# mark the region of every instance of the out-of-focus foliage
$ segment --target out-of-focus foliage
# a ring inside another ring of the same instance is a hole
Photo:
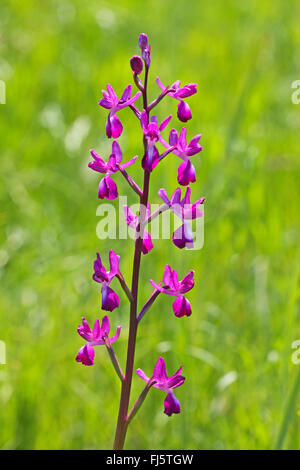
[[[140,32],[149,34],[152,53],[149,94],[157,96],[156,75],[167,85],[180,78],[182,83],[198,82],[198,93],[189,100],[194,118],[188,126],[188,137],[201,132],[204,151],[194,158],[198,180],[192,187],[193,200],[205,195],[205,245],[201,251],[179,251],[168,239],[155,244],[154,250],[142,260],[140,303],[152,292],[148,279],[160,280],[167,261],[183,276],[190,268],[196,271],[196,287],[188,294],[194,311],[190,318],[177,319],[173,316],[170,297],[162,296],[141,323],[137,345],[136,365],[150,375],[158,356],[163,354],[170,374],[182,363],[187,382],[177,392],[183,412],[170,418],[162,414],[164,394],[153,389],[129,430],[126,448],[241,449],[273,448],[283,418],[288,394],[298,370],[291,362],[291,342],[300,338],[299,297],[300,166],[299,143],[300,105],[291,104],[291,83],[300,77],[300,6],[298,0],[208,2],[197,0],[104,1],[94,0],[52,0],[42,1],[0,0],[0,79],[6,81],[6,105],[0,105],[0,339],[7,344],[7,365],[0,365],[0,447],[7,449],[46,449],[111,448],[119,403],[119,383],[103,347],[97,350],[95,367],[83,367],[73,360],[82,341],[75,331],[83,313],[90,322],[101,316],[99,287],[91,280],[92,262],[98,250],[106,261],[109,247],[121,255],[121,267],[129,281],[133,249],[132,241],[100,241],[96,235],[99,177],[87,168],[90,147],[107,158],[111,144],[105,137],[106,112],[96,104],[103,88],[109,81],[119,94],[132,79],[128,59],[138,52],[137,39]],[[126,127],[120,141],[125,157],[142,156],[141,130],[130,109],[119,114]],[[159,202],[157,191],[161,187],[175,190],[178,158],[170,156],[154,171],[151,186],[152,202]],[[129,311],[125,296],[120,293],[120,308],[110,315],[112,327],[121,324],[124,332],[114,347],[124,367]],[[289,420],[285,448],[299,448],[299,397]],[[176,101],[166,99],[158,110],[159,119],[173,112],[173,126],[180,130],[181,124],[176,117]],[[135,376],[132,397],[136,397],[143,388],[143,382]],[[141,183],[140,160],[128,171]],[[130,193],[125,181],[116,176],[120,194]],[[134,194],[128,195],[129,204],[135,202]]]

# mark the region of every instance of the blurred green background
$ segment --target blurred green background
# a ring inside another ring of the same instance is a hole
[[[205,195],[205,245],[201,251],[179,251],[168,239],[155,244],[155,249],[142,259],[140,306],[152,291],[148,279],[161,280],[164,264],[170,262],[182,278],[190,268],[196,271],[196,287],[189,293],[194,315],[177,320],[173,315],[170,298],[162,295],[140,325],[135,365],[150,375],[159,354],[164,356],[170,375],[182,364],[186,382],[177,392],[183,412],[170,418],[162,414],[164,393],[153,389],[128,432],[126,449],[237,449],[300,448],[300,400],[296,383],[300,368],[291,362],[292,342],[300,338],[299,305],[300,156],[299,151],[300,105],[291,103],[292,82],[300,78],[300,5],[297,0],[253,1],[152,0],[148,1],[54,0],[0,0],[0,79],[6,81],[6,105],[0,105],[1,134],[0,211],[0,339],[6,343],[7,365],[0,365],[0,447],[6,449],[111,449],[121,389],[104,348],[97,348],[95,367],[84,367],[75,362],[75,355],[84,342],[75,331],[83,313],[91,324],[101,314],[99,286],[91,280],[92,263],[98,250],[106,264],[109,247],[121,255],[121,267],[129,283],[133,250],[132,242],[99,240],[96,235],[99,176],[87,168],[90,147],[106,158],[111,144],[104,135],[107,112],[97,105],[103,87],[110,82],[119,94],[132,79],[128,58],[138,53],[137,40],[140,32],[148,33],[152,48],[149,93],[153,99],[159,91],[154,81],[157,74],[166,85],[178,80],[199,83],[198,94],[188,100],[194,116],[188,126],[188,138],[201,131],[203,152],[192,159],[197,169],[197,181],[192,187],[192,200]],[[126,159],[142,152],[141,131],[130,109],[118,114],[125,125],[120,141]],[[170,157],[154,171],[151,186],[151,200],[158,203],[157,190],[164,186],[169,194],[175,189],[178,159]],[[120,308],[110,315],[113,330],[120,323],[124,331],[114,347],[124,367],[128,321],[128,304],[120,291]],[[159,119],[173,112],[173,126],[180,130],[182,125],[176,118],[176,101],[167,98],[158,109]],[[128,172],[141,184],[141,166],[137,162]],[[119,175],[115,177],[120,194],[130,194],[127,185]],[[131,397],[136,398],[144,385],[136,376]],[[133,194],[128,202],[136,202]]]

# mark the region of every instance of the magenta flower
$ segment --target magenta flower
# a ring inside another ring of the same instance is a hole
[[[170,416],[174,413],[176,414],[180,413],[180,404],[178,400],[173,393],[173,389],[178,387],[184,383],[185,379],[181,374],[182,368],[181,366],[176,373],[172,376],[167,375],[166,367],[164,359],[160,357],[157,362],[155,366],[153,376],[149,379],[141,369],[137,369],[136,374],[143,380],[148,383],[152,379],[156,381],[156,382],[153,386],[168,394],[164,401],[164,413]]]
[[[192,182],[196,182],[195,170],[194,166],[190,163],[190,157],[202,151],[202,146],[198,144],[202,134],[196,134],[187,145],[186,134],[186,128],[182,128],[179,137],[176,129],[171,129],[169,137],[169,141],[170,146],[177,146],[172,152],[184,161],[181,164],[178,169],[178,175],[177,180],[180,185],[184,186],[188,186]],[[160,135],[160,141],[168,150],[169,145]]]
[[[183,101],[185,97],[186,98],[196,93],[197,91],[197,83],[190,83],[180,88],[180,81],[178,80],[172,84],[170,88],[174,89],[176,91],[168,93],[170,96],[178,100],[179,100],[177,115],[179,120],[183,122],[186,122],[192,118],[192,114],[188,105],[188,104]],[[156,82],[159,87],[164,92],[166,89],[157,76]]]
[[[159,153],[155,145],[155,144],[160,138],[160,133],[167,125],[172,117],[170,114],[158,127],[157,116],[152,116],[149,124],[148,116],[146,110],[143,110],[141,117],[141,124],[144,134],[146,140],[148,144],[148,148],[146,153],[143,158],[142,163],[143,169],[151,171],[155,168],[159,161]]]
[[[205,198],[202,198],[190,205],[190,197],[191,191],[190,187],[187,187],[185,195],[181,201],[181,189],[177,188],[174,192],[170,201],[165,190],[161,188],[158,193],[163,201],[168,205],[175,215],[176,215],[182,220],[183,224],[173,232],[172,239],[173,243],[179,248],[193,248],[193,234],[190,226],[189,221],[203,216],[203,211],[201,210],[201,206],[204,202]]]
[[[174,313],[176,317],[190,316],[192,312],[191,309],[190,302],[182,295],[191,290],[194,286],[194,271],[190,270],[184,278],[179,282],[178,277],[176,270],[171,270],[170,266],[166,264],[162,283],[157,284],[152,280],[150,280],[151,285],[157,290],[162,293],[176,297],[176,299],[172,305]]]
[[[105,198],[111,200],[115,199],[118,196],[118,192],[116,184],[109,176],[119,171],[124,169],[133,164],[138,157],[136,156],[131,159],[127,162],[121,165],[122,157],[122,151],[120,146],[115,139],[112,144],[112,152],[107,163],[93,150],[89,150],[94,160],[88,164],[89,168],[95,171],[106,174],[101,180],[99,186],[98,192],[98,196],[101,200]]]
[[[136,230],[137,227],[139,223],[139,219],[131,210],[127,205],[124,205],[123,207],[126,224],[132,228]],[[142,254],[146,254],[152,250],[153,246],[152,240],[150,234],[146,231],[144,229],[143,235]],[[149,204],[148,204],[146,212],[146,217],[150,217],[150,208]],[[138,235],[138,232],[136,232],[136,235]]]
[[[110,330],[110,325],[108,317],[105,315],[102,320],[102,324],[100,328],[99,318],[96,321],[93,330],[91,330],[87,321],[82,316],[82,324],[78,326],[77,330],[80,336],[88,342],[81,348],[80,348],[76,357],[76,361],[81,363],[86,366],[90,366],[94,364],[94,351],[93,347],[99,345],[106,345],[105,339],[110,345],[114,342],[119,338],[121,330],[121,326],[118,325],[116,335],[110,338],[108,337]]]
[[[131,98],[131,92],[132,86],[128,85],[124,90],[121,99],[118,98],[115,92],[109,83],[106,87],[108,91],[102,90],[103,98],[97,103],[106,109],[110,110],[107,120],[106,125],[106,134],[108,138],[112,137],[116,139],[122,134],[123,127],[121,121],[115,113],[122,109],[133,104],[137,100],[141,94],[140,90]]]
[[[101,284],[102,284],[101,295],[102,293],[102,309],[106,311],[112,311],[119,306],[119,300],[118,296],[109,286],[112,279],[120,274],[119,269],[119,262],[120,256],[116,255],[113,250],[110,250],[109,255],[110,266],[110,270],[111,271],[107,272],[101,260],[99,253],[97,253],[97,258],[94,262],[94,269],[93,280]]]

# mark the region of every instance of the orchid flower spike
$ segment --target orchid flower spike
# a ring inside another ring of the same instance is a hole
[[[190,83],[182,87],[179,86],[181,82],[178,80],[172,84],[170,88],[176,90],[167,94],[175,99],[179,100],[177,115],[179,120],[183,122],[186,122],[192,118],[192,114],[190,109],[187,103],[185,103],[184,99],[196,93],[198,84],[194,83]],[[159,87],[162,91],[165,91],[167,87],[162,84],[158,76],[155,81]]]
[[[177,180],[179,184],[183,186],[187,186],[191,183],[196,181],[195,171],[194,167],[190,161],[190,157],[202,151],[202,146],[198,144],[202,134],[196,134],[187,145],[186,134],[186,128],[183,127],[181,131],[179,137],[176,129],[171,129],[169,137],[169,144],[163,139],[161,134],[159,139],[162,144],[168,149],[172,146],[177,147],[171,152],[176,155],[184,161],[181,164],[178,169],[178,175]]]
[[[86,344],[81,348],[80,348],[76,357],[76,361],[81,363],[86,366],[90,366],[94,364],[94,351],[93,347],[99,345],[105,345],[107,341],[110,345],[114,342],[119,338],[121,330],[121,326],[118,326],[116,334],[113,337],[109,338],[110,327],[110,323],[108,317],[104,316],[102,320],[102,324],[100,328],[99,318],[97,319],[94,325],[93,330],[91,330],[88,323],[84,317],[82,317],[82,324],[78,326],[77,330],[80,336],[86,340]]]
[[[176,317],[190,316],[192,312],[191,309],[190,302],[185,298],[184,294],[189,291],[194,287],[194,271],[191,269],[181,281],[178,280],[178,276],[176,270],[171,270],[170,266],[166,264],[162,283],[157,284],[152,280],[150,280],[151,285],[157,290],[162,293],[176,297],[176,299],[172,305],[174,313]]]
[[[200,208],[206,199],[202,198],[190,205],[190,196],[191,190],[188,186],[185,193],[185,195],[181,201],[181,189],[177,188],[174,192],[170,201],[165,190],[161,188],[158,193],[162,200],[168,205],[175,215],[181,219],[183,223],[180,227],[173,232],[172,239],[173,243],[179,248],[193,248],[193,233],[189,221],[203,216],[205,212]]]
[[[136,230],[138,226],[139,222],[139,219],[126,204],[123,207],[126,224],[132,228]],[[144,230],[143,233],[143,237],[142,254],[146,254],[152,250],[153,246],[151,236],[148,232]],[[150,215],[150,205],[148,204],[146,211],[146,217],[148,218]],[[138,236],[138,232],[136,232],[136,236]]]
[[[89,150],[93,158],[93,161],[88,163],[89,168],[97,172],[101,173],[106,175],[101,179],[99,186],[98,192],[98,196],[101,200],[105,198],[111,200],[117,198],[118,194],[117,186],[115,182],[109,176],[121,170],[123,170],[134,163],[138,157],[136,156],[129,160],[128,162],[121,164],[122,158],[122,151],[120,146],[115,139],[112,144],[112,152],[107,163],[93,150]]]
[[[99,253],[97,253],[97,257],[94,263],[94,269],[93,280],[101,284],[102,284],[101,295],[102,293],[102,309],[106,311],[112,311],[119,306],[119,300],[118,295],[108,286],[114,277],[120,274],[119,269],[119,262],[120,256],[116,255],[113,250],[110,250],[109,255],[110,266],[110,270],[111,271],[107,272],[101,260]]]
[[[146,140],[148,144],[148,148],[146,153],[143,158],[142,163],[143,169],[151,171],[155,168],[159,161],[159,153],[155,145],[155,144],[160,138],[160,133],[167,125],[172,117],[170,114],[158,127],[157,116],[152,116],[149,123],[148,116],[146,110],[143,110],[141,117],[141,124],[144,134]]]
[[[106,124],[106,134],[108,138],[112,138],[117,139],[122,134],[123,128],[122,124],[116,113],[120,110],[126,107],[131,105],[138,99],[141,94],[140,90],[131,98],[131,92],[132,86],[128,85],[124,90],[121,99],[118,98],[114,90],[109,83],[106,87],[108,91],[102,90],[103,98],[99,100],[98,104],[104,108],[110,110],[109,113]]]
[[[180,413],[180,404],[178,400],[174,395],[173,390],[183,384],[186,378],[181,375],[182,367],[180,367],[176,373],[172,376],[167,375],[166,367],[164,359],[160,357],[157,362],[155,366],[153,375],[150,379],[146,375],[141,369],[137,369],[136,374],[143,380],[148,383],[151,380],[155,380],[156,383],[153,386],[168,394],[164,401],[164,413],[170,416],[174,413],[176,414]]]

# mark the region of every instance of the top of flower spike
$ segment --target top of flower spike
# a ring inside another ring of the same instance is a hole
[[[144,60],[146,67],[149,67],[151,62],[151,58],[150,54],[151,48],[149,44],[148,43],[148,37],[145,33],[141,33],[139,37],[139,46],[141,50],[142,54],[142,59]]]
[[[120,256],[115,254],[116,253],[112,250],[111,249],[109,253],[110,271],[107,272],[103,264],[102,263],[99,253],[97,253],[97,258],[94,262],[94,271],[93,278],[96,282],[103,283],[110,283],[110,282],[113,278],[115,276],[119,273],[119,264]]]

